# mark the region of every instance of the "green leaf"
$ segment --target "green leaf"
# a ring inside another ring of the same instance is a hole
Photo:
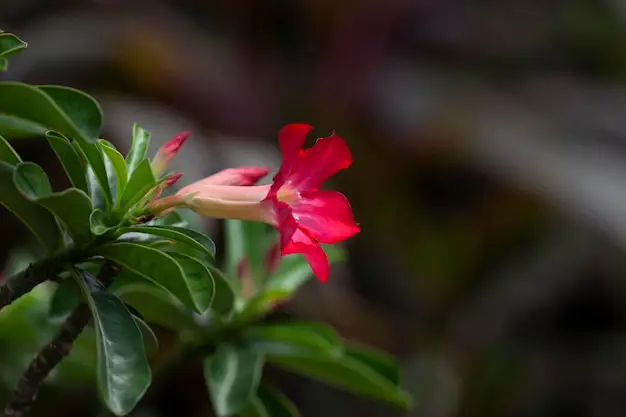
[[[0,33],[0,56],[5,57],[5,58],[18,52],[27,47],[27,43],[25,42],[15,35],[10,33]]]
[[[73,188],[58,193],[54,193],[48,196],[39,198],[37,202],[46,208],[56,216],[61,222],[68,233],[77,245],[89,243],[93,238],[91,231],[90,220],[90,216],[93,210],[91,200],[83,191]]]
[[[262,384],[256,396],[251,401],[248,407],[242,414],[243,417],[301,417],[300,413],[294,404],[284,394],[273,387],[266,384]]]
[[[15,184],[18,190],[27,198],[31,200],[36,200],[40,197],[43,197],[52,194],[52,189],[48,178],[46,174],[40,166],[31,162],[23,162],[15,166],[14,178]]]
[[[76,133],[68,135],[62,130],[58,131],[69,136],[80,142],[82,141],[93,144],[98,137],[102,128],[103,118],[102,111],[99,105],[94,98],[81,91],[69,87],[53,85],[42,85],[37,88],[48,95],[62,111],[70,121]]]
[[[89,190],[86,177],[86,168],[81,157],[78,153],[75,148],[66,137],[59,133],[52,131],[47,131],[45,134],[47,140],[63,167],[72,185],[88,194]]]
[[[89,219],[93,209],[90,199],[82,190],[71,188],[59,193],[53,193],[47,176],[41,167],[33,163],[27,162],[16,165],[14,176],[15,183],[19,191],[27,198],[46,208],[59,219],[76,244],[83,244],[92,240]]]
[[[89,221],[90,229],[92,233],[98,236],[105,234],[111,230],[115,229],[116,225],[115,219],[109,217],[106,213],[99,209],[95,209],[89,216]]]
[[[98,386],[104,401],[110,411],[119,416],[125,415],[133,409],[149,387],[151,378],[151,370],[145,354],[142,334],[133,316],[119,299],[100,285],[95,278],[84,271],[77,270],[75,278],[92,313],[96,333],[98,356]]]
[[[7,140],[0,136],[0,161],[3,161],[10,165],[14,166],[22,161],[20,157],[14,149]]]
[[[221,344],[214,355],[205,359],[204,364],[204,374],[214,409],[218,417],[232,416],[244,410],[254,395],[258,387],[263,369],[264,359],[260,353],[248,347],[243,347],[227,344]]]
[[[229,278],[219,269],[213,265],[207,264],[207,267],[211,272],[214,279],[215,287],[215,294],[212,305],[212,310],[223,315],[226,315],[232,311],[234,307],[236,297],[235,296],[235,291]]]
[[[173,257],[157,249],[138,244],[126,242],[119,242],[97,248],[93,254],[101,256],[114,262],[134,273],[165,288],[182,301],[184,304],[200,313],[204,310],[198,308],[196,298],[192,293],[192,289],[182,269]]]
[[[135,233],[145,234],[167,238],[179,243],[186,245],[200,252],[205,254],[212,260],[215,254],[215,245],[209,237],[203,234],[187,228],[171,226],[135,226],[133,227],[126,227],[118,229],[118,236],[123,239],[125,234],[127,239],[132,238]]]
[[[263,351],[270,356],[293,356],[297,357],[303,355],[320,355],[324,357],[341,357],[342,349],[337,336],[333,329],[326,325],[316,323],[294,322],[289,323],[270,324],[251,327],[245,330],[243,334],[246,341],[250,343],[258,349]]]
[[[99,141],[100,146],[111,164],[115,172],[116,184],[116,204],[118,207],[121,203],[121,198],[127,183],[127,176],[128,176],[126,163],[123,156],[114,148],[110,146],[103,141]]]
[[[158,351],[159,347],[159,343],[156,335],[150,326],[140,318],[133,315],[133,317],[141,333],[145,352],[148,357],[154,356]]]
[[[6,58],[2,57],[0,57],[0,72],[5,72],[8,68],[8,61]]]
[[[195,306],[195,310],[199,312],[204,312],[210,308],[215,294],[215,285],[214,280],[210,271],[202,262],[192,257],[182,253],[176,253],[174,252],[169,254],[176,260],[183,270],[185,279]]]
[[[155,179],[148,159],[145,159],[140,162],[134,170],[126,187],[122,196],[120,206],[121,210],[125,212],[133,206],[146,195],[149,190],[155,186]]]
[[[148,148],[150,141],[150,133],[142,128],[136,123],[133,127],[131,148],[127,156],[126,160],[128,167],[128,176],[132,175],[139,166],[146,158]]]
[[[269,358],[269,361],[281,367],[307,376],[353,393],[393,404],[403,409],[410,408],[411,401],[405,392],[366,366],[348,357],[330,360],[328,358],[304,355],[299,357],[289,356]]]
[[[48,210],[29,200],[19,191],[15,183],[14,178],[15,168],[3,161],[0,161],[0,203],[15,215],[21,222],[25,224],[43,246],[49,254],[54,254],[61,247],[63,240],[61,231],[58,226],[55,218]]]
[[[190,328],[195,328],[195,324],[193,315],[189,309],[184,306],[184,304],[164,288],[156,284],[146,281],[144,278],[136,277],[125,271],[120,274],[116,279],[111,289],[118,297],[138,311],[146,321],[174,330],[178,330]]]
[[[349,345],[344,347],[344,354],[348,357],[359,362],[385,378],[390,382],[399,387],[401,383],[400,372],[396,359],[392,356],[382,351],[363,346]]]
[[[266,276],[266,272],[264,264],[264,258],[274,238],[273,234],[270,227],[262,223],[228,219],[225,222],[226,244],[226,252],[225,269],[227,274],[236,278],[238,265],[241,259],[247,259],[252,275],[256,282],[261,282]]]

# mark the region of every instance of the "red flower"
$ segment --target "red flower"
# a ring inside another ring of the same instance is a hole
[[[267,172],[264,168],[251,167],[228,170],[185,187],[174,196],[159,200],[147,208],[155,215],[176,206],[187,207],[204,216],[267,222],[278,229],[280,236],[280,252],[282,256],[300,252],[308,262],[317,278],[322,282],[327,282],[329,271],[329,261],[319,243],[331,244],[340,242],[358,233],[359,229],[353,218],[351,207],[346,197],[337,191],[321,191],[324,181],[339,171],[348,167],[352,162],[351,154],[343,139],[335,135],[318,139],[314,146],[308,149],[303,149],[304,142],[312,127],[304,124],[290,124],[279,131],[279,141],[283,156],[282,165],[271,186],[251,186]]]
[[[279,133],[279,142],[283,155],[282,165],[276,176],[265,200],[272,204],[275,211],[280,237],[282,256],[300,252],[307,260],[318,279],[323,283],[328,279],[329,265],[326,255],[319,243],[331,244],[340,242],[358,233],[359,229],[353,218],[351,207],[346,197],[341,193],[334,191],[321,191],[321,187],[328,178],[351,165],[352,156],[343,139],[333,134],[328,137],[318,139],[314,146],[308,149],[303,149],[304,142],[312,127],[305,124],[293,124],[283,127]]]

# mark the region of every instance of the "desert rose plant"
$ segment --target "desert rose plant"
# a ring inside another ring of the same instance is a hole
[[[183,173],[168,172],[168,166],[186,140],[190,140],[190,132],[182,132],[163,146],[152,159],[147,154],[151,133],[136,124],[133,129],[131,150],[124,157],[112,143],[100,138],[103,115],[97,102],[85,93],[62,86],[37,86],[14,82],[0,82],[0,202],[28,228],[42,249],[40,256],[0,282],[0,334],[13,310],[44,286],[52,291],[48,315],[63,319],[54,337],[37,353],[22,374],[4,410],[4,416],[26,416],[46,378],[72,350],[78,339],[92,342],[96,353],[95,378],[103,405],[113,414],[122,416],[133,410],[149,387],[157,366],[148,360],[160,347],[151,325],[159,325],[177,334],[181,344],[180,355],[195,355],[203,365],[208,397],[217,416],[296,416],[300,413],[287,397],[262,378],[264,364],[272,364],[352,392],[405,408],[410,402],[401,387],[397,364],[388,354],[342,340],[325,324],[294,321],[265,323],[262,319],[281,303],[289,299],[308,278],[316,277],[321,285],[328,280],[330,264],[344,258],[337,244],[360,232],[347,199],[340,192],[321,190],[324,181],[353,162],[344,140],[334,133],[306,149],[303,144],[312,127],[305,124],[288,124],[277,133],[284,160],[271,185],[254,185],[270,171],[263,167],[229,168],[166,195]],[[22,159],[10,144],[24,138],[41,138],[39,146],[52,147],[72,187],[56,192],[41,166]],[[217,263],[215,246],[211,238],[187,225],[177,210],[191,210],[204,216],[225,220],[225,252]],[[7,57],[27,46],[13,34],[0,33],[0,68],[7,69]]]

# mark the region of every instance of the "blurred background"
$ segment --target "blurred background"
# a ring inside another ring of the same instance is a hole
[[[334,268],[328,285],[312,282],[277,314],[326,321],[345,337],[369,343],[400,357],[406,386],[416,399],[414,410],[405,414],[298,377],[269,371],[307,417],[430,417],[555,416],[622,417],[626,408],[626,5],[623,0],[267,0],[260,2],[245,0],[1,0],[0,27],[29,41],[29,49],[12,58],[4,79],[70,85],[94,95],[105,108],[105,137],[127,150],[133,121],[153,132],[153,150],[176,133],[189,129],[194,134],[178,158],[176,168],[185,171],[184,184],[231,165],[260,164],[277,168],[281,160],[275,135],[282,125],[296,121],[314,125],[314,138],[335,132],[347,141],[354,154],[354,166],[336,176],[333,186],[348,195],[363,232],[348,242],[349,262]],[[134,415],[156,417],[208,415],[206,392],[198,364],[184,363],[158,378]],[[55,332],[41,302],[19,318],[0,324],[0,383],[4,391],[16,381],[35,349]],[[43,416],[102,416],[91,380],[81,370],[79,345],[67,377],[46,387],[35,414]],[[1,263],[18,252],[25,231],[2,212]],[[20,150],[54,171],[52,151],[25,142]],[[202,225],[219,238],[219,223]]]

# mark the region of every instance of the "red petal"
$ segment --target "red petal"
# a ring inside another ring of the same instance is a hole
[[[301,191],[316,190],[320,188],[325,180],[339,171],[350,166],[352,162],[352,155],[345,142],[341,137],[332,134],[330,137],[318,139],[314,146],[300,153],[298,160],[290,174],[284,179],[295,188]]]
[[[307,134],[312,130],[312,126],[305,124],[295,123],[284,126],[279,132],[278,135],[279,144],[282,152],[282,165],[280,171],[287,176],[296,164],[298,160],[298,156],[304,144]]]
[[[306,195],[302,196],[298,203],[292,206],[293,213],[299,227],[306,229],[309,234],[322,243],[337,243],[347,239],[360,231],[354,220],[351,208],[347,199],[343,194],[333,191],[319,191],[308,196]]]
[[[300,253],[305,257],[317,279],[321,282],[326,282],[329,274],[329,263],[326,254],[320,246],[305,230],[299,229],[290,209],[287,205],[279,203],[277,207],[279,222],[279,229],[281,241],[281,253],[283,256],[291,254]]]

